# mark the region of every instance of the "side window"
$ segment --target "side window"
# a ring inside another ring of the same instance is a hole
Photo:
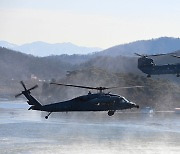
[[[122,103],[125,103],[126,102],[123,98],[122,101]]]

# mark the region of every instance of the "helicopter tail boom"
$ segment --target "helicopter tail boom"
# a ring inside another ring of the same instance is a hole
[[[38,100],[29,93],[31,92],[26,91],[28,92],[25,91],[21,93],[28,99],[27,103],[32,106],[27,110],[40,110],[41,111],[42,106]]]
[[[31,95],[29,93],[28,95],[24,94],[24,96],[28,99],[27,103],[32,106],[28,109],[31,110],[31,109],[34,110],[41,110],[42,105],[41,105],[39,101]]]

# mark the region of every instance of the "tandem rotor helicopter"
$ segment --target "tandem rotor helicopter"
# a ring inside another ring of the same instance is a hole
[[[23,81],[20,82],[24,89],[21,93],[18,94],[14,97],[18,97],[23,94],[28,100],[27,103],[32,106],[27,110],[33,110],[44,111],[49,112],[47,116],[45,116],[46,120],[52,112],[61,112],[82,111],[108,111],[108,115],[110,116],[114,115],[115,111],[118,110],[128,109],[135,108],[139,108],[139,105],[134,104],[136,103],[131,102],[124,97],[123,96],[107,93],[102,92],[107,89],[120,88],[126,89],[131,88],[140,88],[144,86],[121,87],[91,87],[75,85],[56,83],[53,82],[49,84],[51,84],[65,86],[94,90],[98,90],[100,92],[92,94],[91,93],[90,91],[87,95],[80,96],[66,101],[45,105],[41,105],[41,104],[36,98],[31,95],[31,90],[32,90],[38,87],[38,85],[36,85],[29,89],[27,89]]]
[[[155,75],[170,74],[176,74],[177,77],[180,77],[180,63],[173,64],[157,65],[156,65],[151,57],[150,59],[149,57],[158,56],[169,55],[173,57],[180,58],[179,56],[174,55],[174,53],[162,54],[147,55],[143,55],[136,53],[134,54],[141,57],[139,58],[138,59],[138,69],[142,71],[143,73],[147,74],[147,77],[151,77],[151,75]]]

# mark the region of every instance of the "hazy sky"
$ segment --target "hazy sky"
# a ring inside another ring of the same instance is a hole
[[[180,36],[180,0],[0,0],[0,40],[5,40],[13,43],[20,44],[36,41],[43,41],[51,43],[56,43],[69,42],[83,46],[107,48],[112,46],[137,40],[156,38],[161,36],[178,37]]]

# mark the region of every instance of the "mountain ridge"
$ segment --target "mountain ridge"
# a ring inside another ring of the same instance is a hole
[[[117,45],[104,50],[96,54],[99,54],[97,55],[115,56],[121,55],[124,56],[134,56],[135,51],[136,52],[142,54],[151,54],[164,53],[168,53],[173,52],[179,50],[180,50],[180,40],[179,38],[167,37],[161,37],[159,38],[147,40],[140,40],[124,44]]]
[[[52,55],[58,55],[67,54],[71,55],[76,54],[88,54],[94,52],[96,52],[102,50],[101,48],[93,47],[89,47],[79,46],[69,42],[59,43],[48,43],[41,41],[37,41],[30,43],[26,43],[21,45],[17,45],[12,43],[10,43],[6,41],[0,41],[0,46],[3,47],[13,50],[22,52],[22,53],[34,55],[35,56],[44,57]]]
[[[125,56],[134,56],[135,51],[136,52],[142,54],[151,54],[164,53],[168,53],[180,50],[180,40],[179,38],[167,37],[162,37],[153,39],[145,40],[140,40],[124,44],[116,45],[104,50],[103,50],[99,48],[91,48],[79,46],[73,44],[69,42],[63,43],[48,43],[40,41],[38,41],[21,45],[17,45],[4,41],[0,41],[0,46],[24,53],[29,54],[31,54],[35,56],[43,57],[55,55],[75,55],[73,54],[80,55],[86,55],[90,54],[96,56],[120,56],[118,55]]]

